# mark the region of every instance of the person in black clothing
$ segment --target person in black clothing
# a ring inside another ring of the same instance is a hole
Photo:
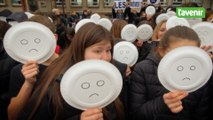
[[[115,10],[114,6],[115,8],[115,3],[113,3],[112,8],[112,18],[115,19],[120,19],[125,20],[126,16],[126,13],[122,10],[124,9],[119,9]]]
[[[84,60],[93,59],[97,59],[104,60],[110,62],[112,61],[112,57],[111,53],[113,44],[113,38],[110,32],[101,26],[93,23],[88,23],[83,25],[75,35],[69,48],[65,50],[63,54],[45,70],[40,83],[33,93],[31,98],[26,107],[18,119],[46,119],[46,120],[50,119],[63,120],[61,119],[77,120],[81,119],[82,120],[90,119],[93,120],[106,119],[113,120],[124,119],[124,110],[122,101],[122,94],[112,103],[106,107],[102,109],[98,108],[94,108],[88,109],[84,111],[80,110],[68,105],[63,99],[60,92],[60,85],[61,77],[67,69],[76,63]]]
[[[183,46],[193,46],[200,47],[200,41],[198,35],[190,28],[183,26],[176,26],[176,27],[169,29],[161,40],[158,47],[157,47],[156,51],[152,52],[148,55],[146,59],[136,64],[131,77],[129,85],[128,94],[128,108],[131,119],[136,120],[208,120],[208,102],[209,98],[207,95],[207,84],[203,87],[196,91],[189,94],[183,91],[173,91],[171,92],[164,88],[160,82],[157,73],[158,65],[161,59],[165,54],[173,49]]]
[[[121,32],[124,26],[128,24],[125,20],[117,19],[113,21],[112,24],[111,32],[113,37],[116,38],[113,40],[121,39]],[[116,41],[115,42],[116,44]]]
[[[66,15],[62,15],[59,9],[55,9],[51,10],[53,11],[50,16],[53,21],[54,25],[56,28],[57,29],[53,32],[56,33],[58,36],[57,45],[58,45],[63,48],[65,47],[65,43],[63,37],[62,39],[62,35],[67,25],[67,20],[65,16]]]
[[[17,62],[10,57],[9,57],[4,48],[3,44],[3,40],[4,36],[7,31],[11,26],[7,23],[3,21],[0,20],[0,52],[0,119],[3,120],[7,120],[7,107],[10,101],[8,93],[9,87],[10,72],[13,67],[19,63]]]
[[[141,16],[141,12],[137,12],[135,9],[129,8],[131,7],[127,4],[125,11],[126,16],[128,16],[128,23],[134,24],[137,25],[140,21],[140,20],[144,18],[143,16],[141,19],[140,14]]]
[[[11,101],[8,107],[8,118],[11,120],[15,120],[24,107],[26,103],[26,101],[28,101],[34,88],[40,80],[40,77],[46,67],[54,61],[58,56],[58,54],[54,53],[48,60],[43,63],[39,64],[38,65],[36,61],[29,61],[23,65],[24,64],[19,64],[14,67],[11,71],[10,78],[10,84],[9,93],[11,100]],[[28,20],[30,21],[37,22],[42,24],[49,28],[53,33],[55,29],[55,28],[53,23],[47,17],[39,15],[35,15]],[[54,38],[53,40],[56,42]],[[27,72],[30,71],[32,72]]]
[[[90,18],[91,13],[90,10],[86,9],[84,9],[82,15],[82,19],[89,18]]]
[[[166,21],[161,21],[155,28],[151,39],[147,41],[143,42],[142,46],[139,46],[138,49],[139,53],[139,57],[137,62],[139,62],[145,59],[151,51],[155,49],[158,45],[161,39],[164,35],[166,31]]]
[[[77,22],[80,18],[78,13],[75,11],[71,11],[70,14],[67,19],[68,19],[67,22],[68,20],[69,27],[74,28]]]
[[[64,46],[60,48],[60,54],[62,54],[64,50],[68,48],[70,45],[75,34],[75,32],[74,28],[65,28],[65,31],[63,31],[61,36],[64,41],[65,45],[64,43]]]

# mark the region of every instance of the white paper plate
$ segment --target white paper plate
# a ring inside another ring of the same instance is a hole
[[[90,19],[83,19],[81,20],[76,24],[75,28],[75,32],[77,32],[81,27],[87,23],[91,22],[94,23],[96,22]]]
[[[166,23],[166,26],[167,30],[176,26],[185,26],[190,27],[190,26],[187,20],[183,18],[179,18],[175,16],[171,17],[170,17]]]
[[[169,16],[165,13],[163,13],[159,15],[158,16],[156,19],[156,24],[158,24],[162,21],[170,19],[169,18]]]
[[[62,96],[67,103],[72,106],[78,109],[85,110],[89,108],[95,108],[97,107],[102,108],[113,102],[119,95],[121,91],[123,82],[122,81],[122,77],[119,71],[115,66],[108,62],[100,60],[87,60],[78,63],[73,66],[66,71],[62,78],[60,85],[60,89]]]
[[[146,24],[142,24],[144,25],[140,25],[137,29],[137,39],[140,40],[146,41],[150,39],[152,37],[153,33],[153,29],[150,25]]]
[[[166,14],[170,17],[176,16],[176,13],[173,11],[167,11],[167,13]]]
[[[14,21],[9,21],[8,24],[11,24],[9,25],[13,26],[19,23],[20,22]]]
[[[109,31],[111,31],[112,23],[109,19],[105,18],[103,18],[99,20],[97,24],[101,25],[102,26],[108,30]]]
[[[172,8],[171,7],[167,9],[166,12],[172,11]]]
[[[213,47],[213,23],[205,22],[201,22],[203,23],[199,23],[193,26],[192,27],[192,28],[198,35],[201,41],[201,46],[204,45],[212,45]],[[209,50],[213,52],[213,48],[212,48]]]
[[[55,50],[56,46],[56,39],[54,35],[49,28],[39,23],[33,22],[23,22],[18,24],[17,24],[10,28],[7,32],[4,38],[4,47],[9,56],[10,56],[17,61],[24,63],[28,60],[35,60],[39,63],[42,63],[49,59],[53,54]]]
[[[186,19],[190,25],[191,26],[193,26],[194,25],[202,22],[202,18],[188,18]]]
[[[199,48],[190,46],[186,46],[184,47],[176,48],[165,55],[160,62],[158,68],[158,76],[161,83],[164,87],[171,91],[177,90],[181,90],[191,92],[195,91],[204,85],[209,79],[212,73],[212,62],[210,58],[206,52]]]
[[[134,25],[132,24],[128,24],[124,26],[121,32],[121,38],[125,40],[130,42],[134,42],[136,40],[137,36],[137,27]]]
[[[29,19],[33,16],[35,15],[29,12],[25,12],[26,16],[27,14],[28,19]]]
[[[6,17],[2,16],[0,16],[0,20],[6,22],[7,22],[6,19]]]
[[[91,21],[92,20],[96,22],[94,23],[98,23],[98,22],[100,19],[101,18],[100,15],[99,15],[96,13],[90,16]]]
[[[156,12],[156,10],[154,6],[148,6],[145,11],[146,14],[149,15],[154,15]]]
[[[120,42],[116,44],[115,45],[113,51],[113,58],[118,61],[122,63],[128,64],[128,65],[132,66],[137,62],[138,58],[138,51],[135,45],[130,42],[125,41],[121,41],[123,42]]]

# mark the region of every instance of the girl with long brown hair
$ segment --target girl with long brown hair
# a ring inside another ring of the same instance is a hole
[[[183,26],[177,26],[170,29],[165,33],[155,51],[152,51],[146,58],[146,59],[136,64],[133,72],[131,78],[128,91],[128,97],[129,111],[131,119],[138,120],[198,120],[208,120],[207,112],[208,114],[208,98],[206,90],[207,86],[205,86],[198,90],[194,92],[189,94],[184,91],[168,91],[160,82],[157,72],[159,65],[160,61],[168,52],[173,50],[173,49],[185,46],[189,46],[200,47],[200,40],[198,36],[195,31],[190,28]]]
[[[60,120],[64,119],[75,120],[99,120],[106,119],[113,120],[124,119],[123,107],[122,103],[119,98],[121,95],[112,103],[103,109],[97,108],[88,109],[84,111],[79,110],[68,105],[62,98],[60,91],[60,83],[61,77],[67,69],[76,63],[84,60],[91,59],[97,59],[104,60],[110,62],[112,61],[112,57],[111,52],[112,54],[113,38],[111,33],[101,26],[93,23],[87,23],[78,30],[73,39],[71,44],[58,59],[53,62],[45,71],[38,86],[33,93],[31,98],[24,110],[20,116],[20,119],[49,119]]]

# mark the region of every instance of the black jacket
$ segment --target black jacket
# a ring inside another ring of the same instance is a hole
[[[210,106],[209,115],[209,120],[212,120],[213,118],[213,74],[208,82],[209,84],[209,88],[208,92],[210,99],[209,108]]]
[[[7,108],[9,104],[10,100],[8,93],[9,88],[10,72],[13,67],[17,64],[19,63],[17,62],[8,56],[4,50],[0,52],[0,120],[6,120],[7,118]]]
[[[159,42],[160,41],[150,41],[152,42],[148,41],[145,41],[142,46],[138,48],[139,56],[138,61],[137,59],[137,63],[143,60],[148,56],[150,52],[158,46]]]
[[[48,92],[45,96],[34,117],[33,118],[33,119],[38,120],[52,120],[54,116],[53,108],[52,103],[52,95],[50,94],[55,94],[51,92],[51,87],[52,87],[51,85]],[[62,117],[63,120],[78,120],[80,119],[80,115],[82,112],[82,111],[73,107],[69,105],[61,98],[63,102],[63,106]],[[121,101],[124,105],[124,109],[125,109],[126,95],[126,86],[125,73],[127,65],[114,60],[112,62],[118,69],[122,75],[123,79],[123,87],[119,97]],[[114,104],[110,104],[105,107],[106,109],[109,113],[109,120],[119,120],[118,114],[117,112]],[[29,116],[32,107],[31,105],[36,103],[30,102],[29,102],[19,117],[19,120],[26,120]],[[61,84],[60,83],[62,76],[62,75],[56,80],[57,84]],[[124,115],[125,119],[127,118],[127,114]]]
[[[157,69],[160,59],[152,52],[153,53],[149,54],[145,60],[138,63],[136,65],[133,72],[131,77],[128,91],[128,95],[129,111],[131,119],[136,120],[206,120],[207,118],[208,104],[207,90],[207,86],[205,86],[195,92],[191,93],[185,98],[182,101],[184,109],[180,112],[181,113],[175,114],[172,113],[164,102],[162,96],[169,91],[161,85],[157,75]]]

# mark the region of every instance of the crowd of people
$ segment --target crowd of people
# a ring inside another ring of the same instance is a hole
[[[82,15],[72,10],[69,15],[62,15],[59,9],[53,9],[50,14],[43,14],[37,11],[30,16],[23,12],[11,12],[7,10],[0,12],[0,16],[5,17],[5,20],[0,20],[0,120],[8,120],[23,120],[27,119],[32,120],[94,120],[185,120],[213,120],[213,75],[203,87],[191,93],[184,91],[169,91],[161,84],[157,74],[158,65],[161,60],[170,50],[184,46],[190,46],[199,47],[207,52],[213,46],[201,46],[201,41],[197,34],[192,28],[184,26],[178,26],[168,29],[166,27],[166,19],[156,24],[156,17],[162,13],[166,13],[168,9],[175,12],[175,7],[169,6],[166,9],[160,6],[154,6],[157,12],[153,15],[147,15],[145,11],[148,6],[142,6],[140,11],[131,8],[127,3],[125,11],[112,8],[112,18],[102,14],[101,17],[108,18],[112,23],[112,27],[110,31],[100,25],[91,22],[84,25],[76,32],[75,27],[79,21],[86,18],[90,18],[92,12],[88,10],[84,10]],[[119,96],[110,104],[103,108],[91,108],[84,110],[80,110],[69,105],[63,100],[60,91],[60,85],[61,77],[65,72],[69,68],[82,60],[97,59],[106,61],[112,63],[120,72],[123,79],[123,87]],[[23,64],[12,59],[7,53],[3,45],[4,36],[9,29],[14,25],[25,21],[32,21],[42,24],[51,30],[57,40],[57,45],[54,53],[49,59],[42,63],[36,61],[30,60]],[[113,59],[113,46],[117,43],[123,40],[121,36],[122,27],[129,24],[133,24],[137,26],[144,24],[150,25],[154,30],[152,37],[148,41],[136,40],[133,43],[137,48],[139,55],[137,62],[133,67]],[[207,9],[206,17],[202,20],[208,22],[213,22],[213,10]],[[195,3],[190,3],[184,6],[192,6],[197,7]],[[213,53],[208,53],[210,58],[213,60]]]

